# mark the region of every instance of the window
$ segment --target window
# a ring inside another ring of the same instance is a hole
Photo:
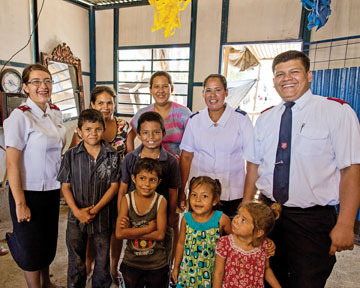
[[[154,102],[149,90],[149,80],[153,72],[161,70],[165,70],[171,74],[174,85],[174,92],[171,96],[171,100],[185,106],[187,105],[187,99],[189,72],[189,53],[190,50],[188,46],[185,47],[174,47],[157,48],[119,49],[118,55],[119,60],[118,71],[118,100],[117,113],[132,116],[141,108]]]
[[[273,82],[272,63],[275,56],[288,50],[297,50],[301,51],[302,46],[302,42],[298,41],[293,41],[289,42],[265,43],[254,43],[231,45],[223,45],[222,70],[222,74],[227,78],[229,90],[229,95],[226,99],[227,103],[234,108],[239,107],[247,112],[254,124],[262,110],[271,106],[280,103],[281,99],[273,87]]]
[[[77,102],[76,92],[74,89],[75,86],[72,79],[76,79],[76,72],[74,66],[64,63],[49,61],[48,68],[52,76],[53,82],[52,99],[52,103],[58,106],[63,116],[63,121],[68,121],[73,119],[77,117],[79,113],[78,110],[79,105]]]

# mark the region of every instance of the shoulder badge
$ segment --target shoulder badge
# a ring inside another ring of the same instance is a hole
[[[49,104],[50,109],[54,109],[60,111],[60,108],[57,106],[53,104]]]
[[[24,112],[28,110],[32,110],[31,109],[29,106],[25,105],[22,105],[16,108],[19,109]]]
[[[191,115],[190,118],[192,118],[196,115],[200,113],[199,112],[198,110],[197,112]]]
[[[331,100],[339,103],[343,105],[344,104],[349,104],[349,103],[341,99],[332,97],[327,97],[328,100]]]
[[[234,111],[241,114],[245,116],[247,113],[246,111],[242,110],[239,108],[238,108]]]
[[[275,105],[271,106],[262,111],[261,110],[261,114],[273,108],[274,106]]]

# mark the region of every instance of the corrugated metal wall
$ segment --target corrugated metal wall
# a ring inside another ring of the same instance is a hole
[[[360,120],[360,67],[352,67],[350,68],[333,69],[321,70],[313,71],[313,80],[311,84],[311,89],[314,94],[330,97],[338,98],[347,101],[355,111]]]

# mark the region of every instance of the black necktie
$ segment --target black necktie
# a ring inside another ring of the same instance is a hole
[[[279,140],[277,149],[273,180],[273,195],[276,201],[281,204],[285,203],[288,199],[289,183],[290,159],[291,151],[291,141],[292,119],[292,112],[291,107],[296,103],[292,102],[287,102],[284,104],[286,108],[281,118],[279,137]]]

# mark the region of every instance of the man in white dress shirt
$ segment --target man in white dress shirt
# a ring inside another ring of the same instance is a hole
[[[278,190],[274,182],[282,184],[286,191],[285,200],[279,201],[283,206],[282,214],[271,236],[277,246],[276,254],[271,264],[275,274],[283,287],[324,287],[335,263],[335,252],[354,248],[354,223],[360,200],[360,133],[359,122],[355,113],[345,101],[313,95],[309,89],[312,76],[309,59],[304,53],[297,51],[287,51],[277,56],[273,61],[274,86],[283,101],[278,105],[264,111],[257,121],[254,130],[253,142],[245,152],[245,159],[249,161],[245,183],[244,201],[251,201],[257,189],[271,201],[278,199],[276,194]],[[290,136],[289,142],[281,140],[282,118],[288,102],[295,102],[291,105]],[[289,149],[289,170],[282,179],[276,179],[276,169],[285,164],[286,160],[278,158],[278,151]],[[340,203],[340,211],[337,219],[334,206]]]

